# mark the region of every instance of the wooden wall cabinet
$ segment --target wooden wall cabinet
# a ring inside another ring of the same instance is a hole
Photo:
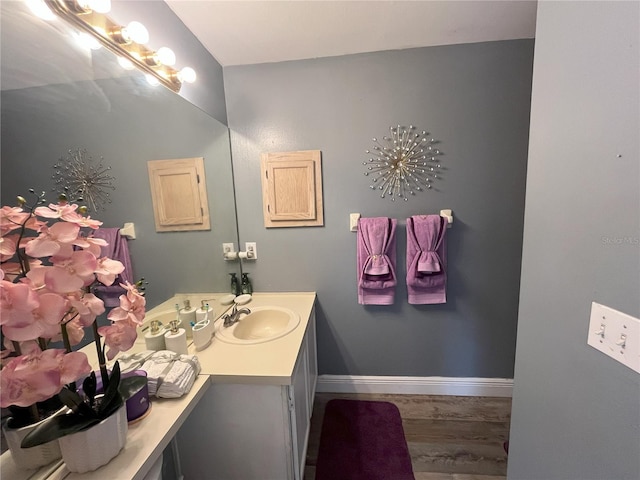
[[[156,160],[148,162],[148,168],[156,228],[157,232],[175,231],[210,230],[210,225],[203,157],[169,160]]]
[[[323,226],[322,172],[321,167],[321,152],[317,150],[271,153],[261,154],[262,183],[264,224],[266,228],[278,227]]]

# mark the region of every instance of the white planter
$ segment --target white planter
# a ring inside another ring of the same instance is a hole
[[[48,464],[60,458],[61,453],[57,439],[53,441],[35,447],[27,448],[22,448],[20,445],[25,436],[38,426],[41,422],[18,428],[11,428],[6,423],[3,427],[3,432],[13,459],[17,467],[24,469],[35,469]]]
[[[128,430],[128,425],[126,415],[126,407],[124,403],[115,413],[98,424],[86,430],[62,437],[59,441],[62,457],[69,472],[81,473],[92,471],[107,463],[118,454],[125,444]]]

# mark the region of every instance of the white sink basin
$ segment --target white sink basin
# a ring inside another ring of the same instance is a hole
[[[251,313],[247,315],[241,314],[240,321],[229,327],[220,326],[215,336],[222,341],[227,343],[238,344],[252,344],[268,342],[282,337],[294,330],[300,322],[300,318],[298,314],[287,308],[270,306],[257,307],[250,308]]]

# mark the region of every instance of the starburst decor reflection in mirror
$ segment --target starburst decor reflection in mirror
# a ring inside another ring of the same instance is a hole
[[[428,132],[424,131],[418,133],[413,125],[407,127],[399,126],[390,127],[390,137],[383,136],[381,142],[373,138],[375,144],[372,150],[365,150],[371,157],[362,164],[368,166],[364,176],[373,176],[370,188],[379,190],[381,198],[389,197],[393,202],[397,197],[408,201],[408,195],[415,195],[416,191],[431,189],[433,181],[440,177],[441,166],[439,157],[442,153],[433,145],[438,143]]]
[[[53,165],[54,171],[55,189],[60,193],[64,192],[70,202],[83,202],[91,211],[96,212],[105,208],[105,204],[111,203],[109,190],[116,190],[112,183],[115,178],[109,174],[110,166],[105,167],[103,163],[103,157],[96,163],[86,149],[77,148],[69,150],[67,157],[62,157]]]

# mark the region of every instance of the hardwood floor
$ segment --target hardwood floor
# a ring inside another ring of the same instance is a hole
[[[399,409],[407,442],[412,459],[415,480],[506,480],[507,457],[502,444],[508,439],[510,421],[511,399],[499,397],[472,397],[374,394],[334,394],[318,393],[316,397],[311,423],[311,429],[306,461],[304,480],[315,480],[315,467],[325,406],[330,399],[337,398],[388,401],[395,404]]]

